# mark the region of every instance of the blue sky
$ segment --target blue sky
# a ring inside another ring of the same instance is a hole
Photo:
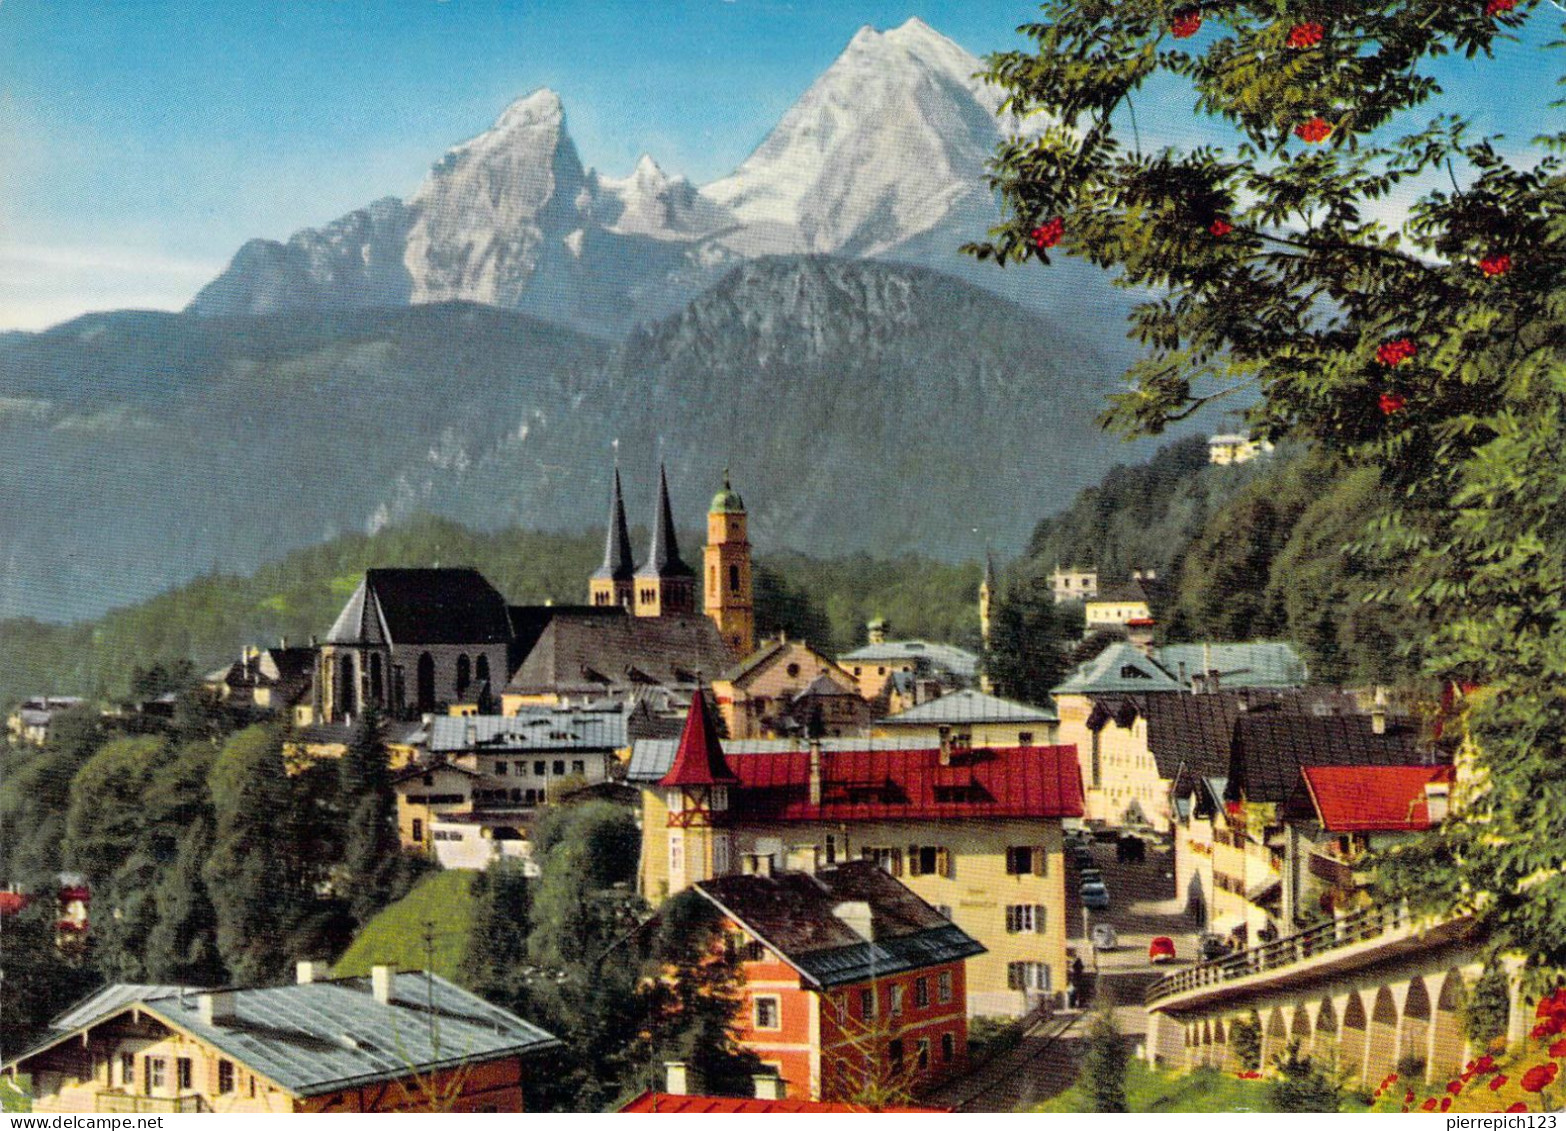
[[[243,0],[106,3],[0,0],[0,328],[39,328],[87,310],[126,306],[178,309],[252,235],[281,239],[385,195],[408,196],[445,148],[484,129],[511,99],[543,85],[562,93],[570,132],[588,165],[622,176],[645,150],[667,170],[703,183],[733,169],[863,24],[890,28],[916,15],[978,55],[1019,44],[1013,29],[1037,11],[1031,4],[991,0],[404,0],[374,4],[317,0]],[[1544,127],[1562,58],[1537,49],[1559,23],[1541,18],[1528,46],[1506,50],[1501,68],[1455,61],[1442,71],[1454,103],[1485,129],[1527,137]],[[1139,106],[1144,135],[1190,131],[1187,108]]]

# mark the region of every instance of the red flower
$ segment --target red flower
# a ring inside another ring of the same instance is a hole
[[[1315,46],[1321,42],[1324,36],[1324,27],[1318,22],[1308,22],[1292,27],[1285,44],[1292,49],[1307,49]]]
[[[1437,1101],[1435,1097],[1432,1097],[1424,1101],[1425,1102],[1420,1106],[1422,1111],[1432,1111],[1436,1108]]]
[[[1397,1082],[1399,1078],[1398,1074],[1394,1072],[1389,1074],[1385,1079],[1383,1086]]]
[[[1452,1101],[1450,1096],[1442,1097],[1440,1104],[1440,1111],[1444,1113],[1450,1109]]]
[[[1524,1091],[1537,1093],[1554,1082],[1559,1070],[1559,1066],[1553,1063],[1532,1066],[1525,1074],[1520,1085]]]
[[[1411,339],[1401,338],[1385,342],[1378,347],[1376,353],[1376,360],[1388,368],[1394,368],[1417,355],[1417,347]]]
[[[1380,411],[1385,415],[1392,415],[1404,409],[1406,405],[1406,398],[1400,393],[1381,393],[1379,399]]]
[[[1225,237],[1233,231],[1232,225],[1226,219],[1219,217],[1213,221],[1208,229],[1212,236],[1219,238]]]
[[[1296,126],[1294,130],[1295,135],[1304,141],[1313,144],[1323,141],[1332,134],[1333,126],[1319,116],[1315,116],[1307,121]]]
[[[1488,0],[1485,9],[1485,14],[1492,17],[1502,12],[1509,11],[1515,8],[1516,0]]]
[[[1178,39],[1188,38],[1195,35],[1201,27],[1203,18],[1199,8],[1190,8],[1176,13],[1173,19],[1171,27],[1173,36]]]
[[[1519,1101],[1511,1105],[1506,1111],[1507,1114],[1524,1113],[1530,1110],[1524,1102]]]
[[[1499,1074],[1491,1080],[1489,1086],[1492,1091],[1497,1091],[1507,1083],[1509,1078],[1503,1074]]]
[[[1453,1095],[1460,1095],[1464,1086],[1460,1080],[1451,1080],[1446,1087],[1447,1092]]]
[[[1036,228],[1031,233],[1035,246],[1041,249],[1051,248],[1057,245],[1063,236],[1064,230],[1063,218],[1057,216]]]
[[[1479,1074],[1486,1074],[1495,1070],[1496,1065],[1493,1056],[1485,1054],[1472,1064],[1473,1071]]]
[[[1497,277],[1508,273],[1511,268],[1511,257],[1506,252],[1492,255],[1480,260],[1478,266],[1482,273],[1488,277]]]
[[[1549,1048],[1549,1056],[1557,1058],[1566,1057],[1566,1037],[1554,1042]]]
[[[1566,1009],[1566,992],[1561,989],[1557,989],[1549,995],[1541,999],[1537,1005],[1535,1014],[1536,1018],[1545,1018]]]
[[[1404,1101],[1405,1104],[1412,1104],[1416,1098],[1413,1090],[1408,1090],[1405,1096]]]

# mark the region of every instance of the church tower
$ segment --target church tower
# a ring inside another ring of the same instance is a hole
[[[609,520],[603,564],[591,575],[589,587],[589,604],[599,607],[621,606],[630,609],[634,603],[634,585],[635,567],[631,552],[619,472],[617,466],[614,471]]]
[[[986,558],[985,569],[979,589],[979,616],[981,637],[984,653],[988,656],[991,644],[992,610],[997,587],[993,556],[986,549]],[[993,683],[986,669],[980,676],[980,690],[987,694],[993,693]]]
[[[647,560],[634,574],[634,614],[640,616],[690,615],[695,613],[695,572],[680,558],[669,499],[665,470],[660,465],[660,483],[651,544]]]
[[[704,551],[705,574],[704,611],[716,624],[724,640],[737,657],[747,657],[755,648],[751,553],[747,537],[747,516],[742,499],[731,487],[728,473],[725,469],[723,487],[714,497],[709,509],[707,541]]]

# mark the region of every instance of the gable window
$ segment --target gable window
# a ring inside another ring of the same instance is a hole
[[[226,1059],[220,1059],[218,1066],[218,1092],[223,1095],[235,1091],[235,1084],[234,1063]]]
[[[780,1011],[780,1000],[776,995],[757,996],[754,1000],[754,1028],[758,1030],[776,1030],[781,1028]]]
[[[1046,909],[1043,905],[1033,904],[1011,905],[1006,908],[1006,929],[1008,933],[1042,933],[1045,929]]]
[[[1011,875],[1029,875],[1042,876],[1047,873],[1047,854],[1043,846],[1008,846],[1006,850],[1006,874]]]
[[[1033,732],[1027,731],[1022,731],[1018,733],[1018,745],[1021,747],[1031,747],[1034,742],[1034,736]]]

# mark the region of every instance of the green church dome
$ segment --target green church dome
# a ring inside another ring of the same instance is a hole
[[[745,513],[745,507],[739,494],[732,489],[729,479],[729,472],[725,469],[723,488],[715,494],[708,512],[714,514],[739,513]]]

